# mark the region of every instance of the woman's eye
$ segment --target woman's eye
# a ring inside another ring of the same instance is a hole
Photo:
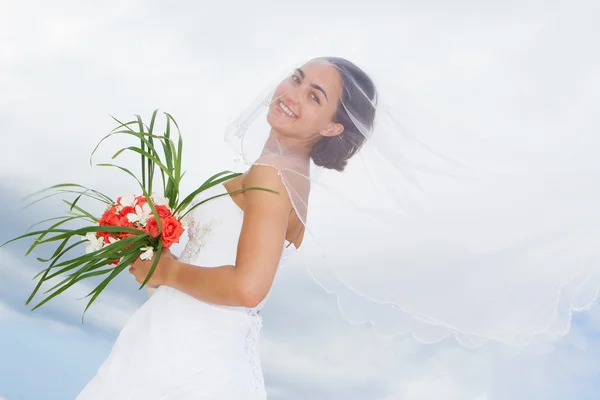
[[[298,76],[294,75],[292,75],[291,79],[298,83],[300,83],[300,78]]]
[[[311,93],[311,98],[318,104],[320,104],[320,101],[317,95],[313,93],[312,95]]]

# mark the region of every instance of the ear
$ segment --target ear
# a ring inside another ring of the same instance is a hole
[[[331,137],[340,135],[344,130],[344,126],[341,124],[331,122],[328,127],[320,132],[320,135],[326,137]]]

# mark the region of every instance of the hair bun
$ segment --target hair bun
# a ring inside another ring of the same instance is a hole
[[[340,135],[331,137],[323,137],[312,147],[311,157],[315,165],[325,168],[342,172],[345,168],[349,159],[360,150],[366,140],[365,133],[361,131],[354,121],[360,121],[361,125],[370,129],[373,125],[375,117],[375,106],[376,92],[374,84],[365,72],[349,61],[341,58],[326,57],[321,59],[330,63],[338,69],[343,85],[343,93],[334,117],[334,121],[344,126],[344,130]],[[351,110],[353,116],[349,115],[347,110]]]

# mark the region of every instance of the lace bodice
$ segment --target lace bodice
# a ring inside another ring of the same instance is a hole
[[[181,261],[190,264],[206,267],[216,267],[226,265],[235,265],[238,241],[243,221],[243,210],[227,195],[216,199],[213,199],[197,207],[184,218],[183,222],[189,239],[180,257]],[[197,201],[227,192],[223,185],[217,185],[198,196]],[[286,242],[283,249],[280,265],[296,250],[290,243]],[[246,313],[255,314],[261,310],[268,297],[268,295],[258,306],[252,309],[241,307],[231,307]]]

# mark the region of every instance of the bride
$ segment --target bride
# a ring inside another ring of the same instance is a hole
[[[597,178],[591,170],[577,169],[567,156],[538,149],[539,139],[534,129],[521,135],[499,135],[492,130],[472,135],[453,130],[448,123],[438,127],[430,116],[408,128],[419,136],[405,133],[404,124],[411,123],[409,100],[402,105],[402,126],[382,98],[382,91],[391,89],[377,75],[378,91],[365,71],[341,58],[318,58],[298,67],[267,90],[227,129],[226,138],[235,148],[237,158],[244,163],[246,173],[202,193],[208,201],[186,216],[189,240],[179,259],[168,252],[163,253],[148,285],[159,288],[124,326],[107,360],[80,394],[78,400],[121,399],[266,399],[266,394],[259,356],[260,313],[279,267],[300,248],[311,279],[335,296],[342,315],[349,323],[370,324],[376,332],[388,340],[403,334],[423,343],[435,343],[451,337],[464,346],[476,347],[490,341],[515,347],[556,338],[568,333],[573,311],[587,308],[597,299],[600,277],[597,261],[595,213],[585,206],[593,201]],[[147,276],[152,262],[137,259],[129,269],[139,283]],[[592,149],[591,136],[580,135],[572,137],[568,149]]]
[[[189,239],[180,259],[166,251],[162,254],[148,285],[159,288],[124,326],[109,356],[77,398],[81,400],[130,399],[220,399],[224,400],[265,399],[266,394],[259,354],[260,313],[279,267],[303,242],[307,212],[311,164],[330,170],[343,171],[347,162],[361,147],[366,138],[362,131],[373,124],[375,116],[375,87],[370,78],[351,62],[338,58],[322,58],[313,60],[296,69],[277,86],[270,98],[266,119],[270,127],[258,157],[244,174],[206,192],[205,197],[231,193],[198,206],[186,221]],[[129,269],[139,283],[143,282],[153,262],[137,259]],[[275,192],[256,190],[251,188],[265,188]]]

